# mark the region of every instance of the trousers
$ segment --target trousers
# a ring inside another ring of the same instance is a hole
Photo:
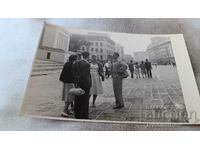
[[[134,71],[132,70],[130,70],[131,76],[131,78],[134,78]]]
[[[116,106],[120,106],[124,105],[124,102],[122,94],[122,85],[123,79],[121,78],[113,78],[113,86],[114,94],[115,98]]]
[[[146,72],[148,76],[148,78],[152,78],[152,74],[151,69],[146,69]]]
[[[74,113],[76,119],[89,119],[89,96],[90,88],[83,89],[85,92],[85,94],[78,96],[75,97],[74,110],[75,115]]]

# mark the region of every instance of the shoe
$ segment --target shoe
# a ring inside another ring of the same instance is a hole
[[[68,110],[67,113],[69,115],[71,115],[75,113],[71,110]]]
[[[122,106],[114,106],[113,109],[119,109],[124,108],[124,105],[120,105]]]
[[[61,116],[64,117],[69,117],[69,115],[67,113],[63,112],[62,112]]]

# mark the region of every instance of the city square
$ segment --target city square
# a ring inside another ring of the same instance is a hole
[[[102,67],[104,76],[109,68],[112,75],[113,57],[114,52],[118,54],[118,61],[127,66],[127,70],[129,74],[128,78],[123,79],[123,86],[122,91],[125,107],[121,109],[112,109],[115,104],[116,96],[114,93],[112,78],[111,76],[102,81],[103,93],[98,95],[96,101],[96,107],[92,107],[92,95],[90,99],[89,114],[89,120],[95,120],[118,121],[127,122],[131,121],[138,122],[188,122],[188,115],[186,109],[183,95],[178,75],[173,49],[171,40],[169,36],[138,35],[95,31],[70,29],[70,30],[64,28],[60,26],[45,23],[36,55],[29,83],[28,84],[24,101],[22,107],[21,114],[41,117],[39,116],[64,119],[70,118],[74,118],[74,114],[66,113],[67,117],[61,116],[66,104],[61,100],[63,95],[63,83],[59,81],[59,78],[64,64],[69,61],[69,56],[74,55],[82,54],[85,52],[89,54],[88,61],[91,70],[92,56],[96,56],[96,60]],[[149,62],[149,69],[152,71],[153,77],[147,78],[136,78],[139,74],[144,76],[144,72],[149,72],[145,61]],[[133,71],[134,68],[134,78],[131,78],[131,70]],[[100,73],[96,74],[99,78]],[[71,75],[74,76],[74,71]]]
[[[96,109],[90,106],[89,111],[90,119],[95,120],[122,121],[128,121],[151,122],[187,122],[187,118],[188,119],[181,88],[180,83],[178,78],[177,69],[171,65],[161,65],[153,68],[152,72],[153,78],[151,79],[144,78],[137,79],[129,77],[123,81],[123,95],[125,103],[125,108],[117,110],[112,109],[112,107],[115,103],[115,100],[113,92],[112,82],[111,78],[105,80],[102,84],[104,93],[98,96],[96,102]],[[37,75],[32,73],[26,95],[22,109],[22,113],[26,113],[26,115],[59,118],[61,117],[61,114],[64,108],[64,103],[61,99],[62,95],[62,84],[59,80],[60,70],[56,70],[47,73],[49,74],[44,74],[42,73]],[[69,118],[75,118],[72,114]],[[90,103],[91,105],[91,98]]]

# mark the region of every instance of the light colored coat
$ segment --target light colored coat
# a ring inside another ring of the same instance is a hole
[[[113,62],[112,65],[111,69],[112,77],[113,78],[119,78],[121,73],[125,72],[127,69],[127,65],[124,63],[120,61],[116,61],[118,62]]]

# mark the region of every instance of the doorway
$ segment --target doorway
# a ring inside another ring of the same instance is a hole
[[[46,59],[50,59],[51,53],[49,52],[47,52],[47,56]]]

